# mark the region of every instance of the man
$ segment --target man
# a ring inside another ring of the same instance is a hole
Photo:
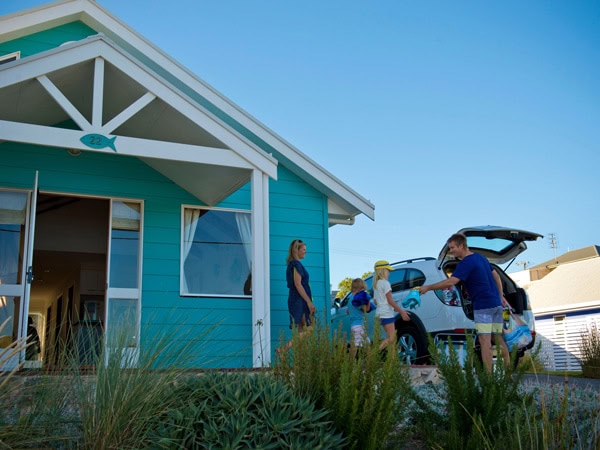
[[[462,281],[472,301],[474,312],[474,319],[481,350],[482,359],[487,371],[492,372],[493,358],[491,335],[495,335],[496,345],[500,345],[503,359],[507,367],[510,363],[510,354],[502,336],[503,318],[503,306],[508,304],[503,294],[501,281],[500,277],[486,258],[479,254],[471,252],[467,245],[467,240],[465,235],[457,233],[451,236],[447,242],[450,254],[460,260],[453,274],[447,279],[434,284],[421,286],[420,291],[422,295],[431,290],[446,289]]]

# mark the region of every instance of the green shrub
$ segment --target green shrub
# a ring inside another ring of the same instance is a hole
[[[381,449],[386,445],[398,448],[407,437],[405,432],[396,432],[396,426],[405,420],[412,388],[407,370],[401,364],[394,348],[388,348],[387,356],[382,362],[382,354],[378,351],[380,327],[376,327],[374,342],[356,352],[354,347],[348,348],[346,337],[336,330],[332,335],[328,327],[313,326],[310,331],[302,336],[293,333],[291,350],[275,359],[274,370],[275,376],[282,380],[300,395],[309,396],[320,407],[331,411],[336,428],[343,431],[347,439],[346,447],[354,449]]]
[[[342,434],[336,434],[332,423],[326,420],[327,412],[316,408],[309,398],[297,395],[280,381],[268,374],[249,374],[212,372],[191,377],[177,385],[171,394],[180,400],[180,404],[171,408],[159,416],[156,423],[149,432],[145,444],[153,448],[186,449],[210,448],[313,449],[340,448],[343,441]]]
[[[582,369],[582,376],[589,378],[600,378],[600,331],[595,323],[592,323],[591,327],[581,332],[580,346],[581,354],[580,361]]]
[[[439,445],[443,442],[443,449],[467,449],[496,448],[494,443],[501,441],[507,431],[503,422],[503,417],[515,417],[518,411],[531,405],[533,401],[531,395],[524,395],[519,389],[519,384],[524,372],[524,368],[517,368],[515,372],[511,369],[504,366],[502,359],[498,353],[492,373],[488,372],[477,358],[472,337],[467,337],[465,367],[461,365],[457,351],[453,345],[449,345],[447,353],[438,349],[434,341],[430,338],[429,350],[433,360],[437,366],[444,383],[434,387],[438,395],[438,402],[428,402],[418,395],[415,399],[416,407],[414,414],[416,428],[421,430],[423,437],[432,445]]]

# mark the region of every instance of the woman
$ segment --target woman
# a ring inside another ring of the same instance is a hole
[[[395,311],[399,313],[404,321],[409,321],[410,317],[407,311],[399,307],[393,299],[391,293],[391,286],[388,280],[390,272],[393,270],[388,261],[380,260],[375,263],[373,280],[374,300],[377,307],[376,314],[386,334],[386,338],[381,342],[380,349],[383,349],[391,343],[395,343],[396,338],[395,331]]]
[[[302,333],[305,327],[310,326],[312,321],[312,317],[315,313],[316,309],[313,303],[309,282],[309,275],[305,268],[300,261],[306,256],[306,245],[301,239],[296,239],[291,242],[288,253],[286,275],[287,285],[289,290],[288,303],[288,308],[290,316],[290,329],[294,325],[298,327],[298,332]]]
[[[309,283],[309,275],[301,261],[306,256],[306,245],[301,239],[294,239],[290,244],[288,253],[286,275],[287,286],[289,290],[288,303],[288,308],[290,319],[290,328],[296,325],[299,335],[303,334],[306,328],[312,324],[312,316],[316,313],[316,308],[312,300],[312,296]],[[283,349],[287,350],[291,347],[292,343],[290,340]]]

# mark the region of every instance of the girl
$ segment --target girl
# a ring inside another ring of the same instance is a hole
[[[375,263],[373,280],[374,300],[377,307],[376,314],[386,334],[386,338],[381,342],[380,349],[385,349],[390,343],[394,344],[396,339],[395,328],[395,311],[398,312],[404,321],[409,321],[410,317],[407,311],[399,307],[393,299],[391,293],[391,286],[388,280],[389,274],[393,270],[388,261],[380,260]]]
[[[351,290],[352,296],[351,305],[348,309],[351,320],[351,329],[354,339],[355,348],[362,347],[364,342],[369,342],[369,339],[367,338],[364,324],[365,320],[365,314],[371,311],[370,295],[366,292],[367,286],[364,280],[360,278],[352,279]]]

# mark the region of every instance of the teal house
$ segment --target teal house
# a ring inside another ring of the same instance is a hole
[[[62,0],[0,18],[0,345],[1,371],[18,367],[53,368],[69,350],[83,355],[109,344],[118,331],[124,335],[123,364],[134,367],[141,353],[160,336],[168,333],[173,344],[187,345],[193,337],[207,335],[190,367],[249,368],[269,365],[281,335],[290,336],[284,264],[289,243],[297,237],[307,242],[309,252],[304,262],[310,273],[312,290],[319,315],[326,321],[330,305],[329,254],[328,230],[334,225],[351,225],[359,214],[374,219],[374,206],[368,201],[92,0]],[[15,354],[3,351],[31,334],[34,327],[40,343]],[[91,363],[82,355],[82,365]]]

